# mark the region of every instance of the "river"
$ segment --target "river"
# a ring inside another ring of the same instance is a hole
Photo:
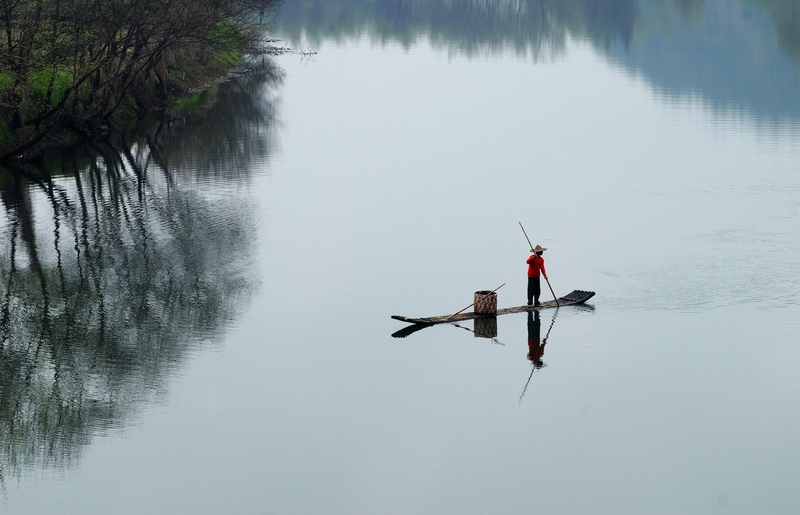
[[[166,119],[154,117],[107,142],[80,147],[3,175],[0,221],[0,465],[1,513],[79,513],[797,513],[800,509],[800,237],[800,27],[793,2],[612,0],[605,1],[403,0],[396,2],[286,0],[272,27],[294,51],[272,59],[251,57],[244,72],[207,93],[201,110]],[[597,293],[585,306],[497,317],[496,325],[467,322],[430,327],[401,338],[392,335],[406,326],[390,315],[425,316],[451,314],[473,301],[473,291],[497,288],[500,307],[525,303],[527,245],[520,221],[534,244],[542,244],[551,286],[558,296],[579,288]]]

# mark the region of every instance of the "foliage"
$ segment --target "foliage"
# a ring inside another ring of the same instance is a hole
[[[794,62],[800,66],[800,4],[795,0],[749,0],[754,3],[766,9],[771,13],[778,36],[779,42]]]
[[[208,98],[211,94],[211,90],[205,88],[200,91],[194,93],[194,94],[185,96],[177,100],[171,107],[177,110],[185,110],[200,107],[206,104]]]
[[[256,34],[254,22],[276,6],[277,0],[17,0],[0,2],[0,32],[3,37],[0,46],[0,122],[4,123],[12,137],[0,140],[0,160],[23,155],[57,130],[68,129],[84,137],[106,132],[123,118],[133,113],[162,106],[178,92],[189,88],[237,63],[243,49]]]
[[[272,93],[282,85],[283,75],[270,61],[248,60],[249,72],[204,94],[209,105],[189,112],[158,112],[138,119],[139,126],[126,133],[121,131],[95,144],[75,146],[32,163],[12,163],[0,170],[0,222],[7,237],[0,240],[0,491],[4,477],[16,478],[45,469],[64,470],[76,465],[93,438],[110,430],[123,430],[147,404],[160,397],[174,374],[200,349],[217,343],[233,321],[244,312],[258,282],[252,260],[256,249],[252,206],[237,195],[225,196],[200,185],[211,179],[244,186],[250,183],[249,167],[241,159],[264,159],[274,150],[271,132],[277,123]]]
[[[0,146],[7,144],[9,142],[13,141],[14,136],[8,127],[4,122],[0,121]]]

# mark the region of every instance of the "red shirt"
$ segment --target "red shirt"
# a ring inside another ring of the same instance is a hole
[[[536,338],[537,339],[528,339],[529,351],[528,357],[532,361],[540,361],[543,356],[546,343],[542,343],[540,339]]]
[[[546,272],[543,257],[533,254],[527,259],[528,267],[528,277],[540,277],[540,272],[546,276]]]

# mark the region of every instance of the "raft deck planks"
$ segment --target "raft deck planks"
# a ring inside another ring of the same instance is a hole
[[[419,318],[413,318],[397,315],[391,315],[393,319],[412,324],[429,325],[467,320],[471,319],[491,317],[495,315],[478,314],[474,312],[467,312],[458,314],[453,316],[449,315]],[[595,292],[578,290],[574,291],[558,299],[560,306],[576,305],[584,303],[595,295]],[[554,300],[550,301],[542,302],[540,306],[532,306],[526,305],[514,307],[498,309],[496,315],[534,311],[551,308],[560,307]]]

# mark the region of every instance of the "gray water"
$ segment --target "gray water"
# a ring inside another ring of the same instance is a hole
[[[397,2],[383,4],[344,1],[285,3],[275,29],[297,53],[247,64],[253,70],[209,94],[207,110],[174,120],[150,122],[108,145],[71,151],[48,165],[53,181],[39,181],[30,169],[3,184],[1,287],[2,357],[0,463],[3,513],[792,513],[800,512],[800,341],[800,68],[789,4],[750,2]],[[391,335],[406,326],[389,315],[428,316],[452,313],[471,303],[474,290],[497,288],[501,307],[524,304],[528,247],[518,222],[545,251],[549,279],[557,296],[578,288],[597,292],[588,305],[541,312],[541,334],[548,336],[540,369],[530,362],[526,314],[499,316],[494,338],[478,337],[472,321],[427,328],[400,339]]]

